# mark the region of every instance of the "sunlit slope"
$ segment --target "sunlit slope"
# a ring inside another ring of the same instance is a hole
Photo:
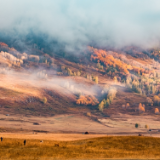
[[[152,54],[151,51],[144,51],[138,48],[129,47],[122,50],[107,50],[90,47],[83,53],[79,55],[61,54],[57,54],[49,52],[48,54],[42,51],[33,49],[30,51],[33,53],[22,53],[4,43],[0,43],[0,70],[0,97],[1,113],[12,113],[42,115],[50,115],[66,113],[79,113],[90,117],[109,116],[116,113],[135,114],[159,114],[159,104],[160,97],[159,93],[160,83],[159,79],[160,75],[160,66],[158,61],[151,58]]]

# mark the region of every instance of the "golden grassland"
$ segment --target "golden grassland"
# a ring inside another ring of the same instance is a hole
[[[36,133],[30,132],[24,132],[14,133],[16,131],[10,130],[10,132],[5,132],[4,132],[0,130],[0,137],[2,137],[6,139],[8,138],[12,139],[12,138],[16,139],[20,139],[24,140],[25,139],[40,140],[44,139],[42,140],[59,141],[73,141],[87,139],[102,137],[106,136],[106,134],[89,134],[85,135],[87,134],[73,133],[40,133],[34,132]],[[12,132],[13,132],[12,134],[11,131]]]
[[[39,140],[35,140],[31,139],[26,141],[26,146],[24,146],[22,139],[14,139],[4,138],[3,142],[0,142],[0,159],[3,160],[15,159],[18,160],[36,160],[41,159],[39,160],[64,159],[79,159],[83,160],[92,159],[117,159],[115,158],[122,159],[160,159],[160,138],[147,137],[129,136],[109,136],[105,137],[95,138],[90,139],[74,141],[52,141],[46,140],[42,142]]]

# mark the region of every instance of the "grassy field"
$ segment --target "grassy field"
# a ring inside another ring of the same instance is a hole
[[[28,140],[25,147],[22,139],[6,139],[4,138],[3,142],[0,142],[0,159],[3,160],[15,159],[16,160],[36,160],[40,159],[41,160],[64,159],[79,159],[83,160],[92,159],[117,159],[115,158],[124,159],[160,159],[160,138],[147,137],[129,136],[107,136],[109,137],[94,138],[85,140],[71,141],[66,142],[62,141],[48,141],[46,140],[41,143],[40,140]]]

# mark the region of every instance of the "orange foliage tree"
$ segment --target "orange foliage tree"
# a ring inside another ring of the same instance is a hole
[[[76,104],[81,105],[92,105],[93,106],[98,104],[99,102],[94,96],[86,95],[85,96],[83,95],[82,94],[76,102]]]
[[[115,68],[116,67],[118,68],[120,72],[122,72],[126,74],[129,74],[129,70],[133,70],[135,72],[139,74],[142,74],[146,72],[145,69],[134,66],[132,66],[128,64],[127,64],[121,60],[120,59],[122,58],[118,57],[120,58],[117,57],[117,53],[115,52],[113,52],[113,55],[109,54],[110,53],[106,51],[101,49],[97,49],[92,47],[88,47],[89,51],[90,51],[94,54],[91,55],[91,60],[97,60],[99,62],[103,63],[106,67],[111,66]],[[113,56],[114,54],[117,58],[114,58]]]
[[[155,108],[155,114],[158,114],[159,113],[159,109],[157,108]]]
[[[145,105],[143,105],[140,103],[139,102],[139,107],[138,108],[140,112],[145,112]]]
[[[96,49],[92,47],[89,47],[89,49],[92,53],[93,51],[93,55],[91,55],[91,60],[96,60],[102,62],[106,67],[110,66],[117,67],[120,71],[125,73],[128,74],[129,74],[129,73],[128,69],[132,69],[132,67],[131,66],[126,64],[122,61],[119,59],[114,58],[112,55],[108,54],[109,53],[105,51],[100,49]]]

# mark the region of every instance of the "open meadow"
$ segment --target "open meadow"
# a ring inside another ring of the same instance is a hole
[[[106,159],[160,159],[160,138],[132,136],[106,136],[104,137],[92,138],[72,141],[73,140],[64,141],[46,140],[42,141],[38,139],[27,139],[24,146],[23,139],[17,138],[4,138],[2,142],[0,142],[0,154],[1,160],[49,160],[58,159],[56,160],[63,159],[77,159],[81,160]]]

